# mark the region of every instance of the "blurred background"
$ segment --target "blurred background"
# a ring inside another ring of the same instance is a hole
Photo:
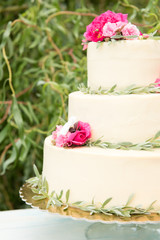
[[[128,13],[130,21],[138,26],[143,33],[150,33],[157,30],[157,35],[160,35],[160,1],[156,0],[119,0],[121,1],[113,0],[111,1],[105,0],[20,0],[1,0],[0,3],[0,108],[0,210],[5,210],[23,208],[27,207],[19,197],[19,189],[27,179],[33,175],[33,164],[36,164],[40,172],[42,170],[43,156],[43,146],[44,138],[52,132],[57,124],[63,123],[67,118],[68,93],[76,91],[80,83],[86,83],[87,78],[86,51],[82,51],[82,47],[81,42],[87,25],[93,20],[95,16],[109,10],[117,12]]]

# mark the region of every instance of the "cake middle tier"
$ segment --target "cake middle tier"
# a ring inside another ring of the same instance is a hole
[[[160,129],[160,94],[149,94],[137,95],[135,94],[129,95],[114,96],[104,95],[84,94],[81,92],[74,92],[69,95],[69,117],[74,116],[79,120],[84,122],[88,122],[91,126],[92,132],[92,140],[96,140],[102,136],[103,141],[113,142],[115,143],[125,141],[129,141],[133,143],[137,143],[142,142],[148,139],[153,137]]]

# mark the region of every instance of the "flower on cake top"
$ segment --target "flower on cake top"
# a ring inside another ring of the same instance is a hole
[[[155,82],[155,87],[160,87],[160,78],[157,78]]]
[[[103,28],[105,24],[109,22],[109,23],[113,23],[122,22],[128,23],[127,16],[129,15],[120,13],[115,13],[111,11],[108,10],[107,12],[103,13],[95,18],[92,22],[92,23],[87,26],[86,31],[84,34],[85,39],[88,41],[92,41],[94,42],[101,41],[106,37],[103,34]]]
[[[76,119],[73,117],[69,119],[69,120],[64,126],[60,125],[56,127],[56,130],[52,132],[52,134],[53,144],[57,146],[58,147],[66,147],[77,146],[81,146],[85,144],[90,137],[91,139],[91,128],[89,124],[81,121],[76,122]]]
[[[137,36],[140,36],[141,34],[141,33],[138,28],[134,25],[130,23],[127,24],[123,27],[121,31],[123,36],[135,36],[133,35]]]
[[[103,36],[106,37],[111,37],[115,35],[117,35],[115,34],[119,31],[121,31],[121,30],[125,25],[125,23],[123,22],[111,23],[109,22],[105,24],[103,28]]]
[[[118,36],[116,40],[119,39],[128,39],[127,36],[133,36],[133,38],[129,38],[129,39],[133,39],[138,37],[138,36],[142,35],[138,28],[133,24],[129,23],[127,19],[128,15],[129,14],[116,13],[108,10],[95,18],[86,28],[86,32],[84,34],[85,39],[82,40],[83,49],[84,51],[87,47],[87,43],[90,42],[101,42],[105,40],[106,41],[110,40],[113,36]]]

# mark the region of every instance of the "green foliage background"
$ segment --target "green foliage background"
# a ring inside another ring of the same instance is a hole
[[[160,1],[156,0],[129,1],[127,0],[115,1],[102,0],[98,1],[94,0],[31,0],[21,0],[17,2],[16,0],[2,0],[0,4],[0,93],[0,210],[22,208],[26,207],[19,197],[19,189],[26,179],[33,176],[33,164],[35,163],[41,172],[42,168],[43,154],[43,146],[44,138],[52,132],[57,124],[67,119],[67,109],[68,93],[75,91],[80,83],[86,83],[87,78],[86,63],[86,52],[82,51],[81,41],[87,25],[92,21],[95,16],[109,9],[116,12],[128,13],[130,21],[138,25],[141,31],[146,33],[158,30],[158,34],[160,30]]]

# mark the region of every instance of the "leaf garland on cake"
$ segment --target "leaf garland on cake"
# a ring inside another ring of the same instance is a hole
[[[52,132],[52,139],[51,141],[54,146],[66,148],[71,148],[87,146],[90,147],[99,147],[105,149],[111,149],[132,150],[152,150],[158,148],[160,148],[160,131],[157,132],[154,137],[150,138],[143,142],[135,143],[130,142],[126,141],[115,143],[110,142],[106,141],[103,141],[102,137],[94,141],[92,140],[91,127],[89,123],[84,122],[80,121],[76,122],[76,118],[72,116],[64,126],[60,125],[57,125],[56,130]]]
[[[96,214],[100,213],[106,215],[113,215],[121,217],[130,217],[134,215],[144,215],[148,214],[155,213],[159,214],[160,212],[155,210],[153,206],[154,205],[156,201],[152,202],[146,209],[142,208],[139,206],[132,207],[130,204],[134,196],[133,194],[129,197],[126,203],[126,204],[118,206],[106,206],[111,202],[112,198],[107,199],[102,203],[98,205],[94,204],[94,200],[89,204],[84,201],[78,201],[73,203],[69,203],[69,199],[70,191],[68,189],[65,195],[65,201],[62,200],[63,194],[64,196],[64,192],[62,189],[58,195],[55,191],[52,191],[49,195],[49,191],[48,184],[46,178],[42,178],[42,177],[39,173],[37,168],[34,164],[34,171],[36,176],[31,178],[26,181],[31,189],[34,194],[35,192],[35,196],[32,197],[33,199],[38,201],[41,200],[47,200],[47,209],[51,206],[55,207],[60,207],[64,206],[63,211],[64,209],[64,211],[68,209],[68,207],[73,207],[78,208],[84,211],[90,212],[90,215]]]
[[[91,147],[99,147],[105,149],[113,149],[130,150],[143,150],[147,151],[148,150],[152,150],[158,148],[160,148],[160,130],[159,133],[158,131],[154,137],[147,140],[141,143],[122,142],[115,143],[107,142],[106,141],[104,142],[100,139],[99,139],[95,141],[88,141],[86,145],[86,146]]]
[[[116,84],[114,85],[110,88],[106,89],[102,89],[102,87],[100,87],[96,90],[92,90],[90,87],[86,87],[83,83],[79,85],[78,90],[85,94],[105,95],[122,95],[139,94],[147,94],[154,93],[152,94],[159,93],[160,93],[160,86],[156,86],[158,85],[156,83],[152,83],[147,86],[138,86],[134,84],[130,85],[123,89],[118,89]]]

